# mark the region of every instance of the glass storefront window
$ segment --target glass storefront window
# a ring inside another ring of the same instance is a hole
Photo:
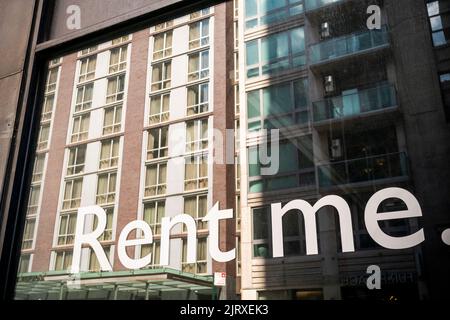
[[[395,0],[374,1],[306,0],[242,0],[202,7],[191,4],[191,10],[135,22],[116,20],[118,30],[104,35],[98,24],[92,27],[94,38],[84,31],[83,47],[71,47],[78,39],[76,31],[70,43],[67,38],[36,45],[50,55],[36,86],[39,92],[16,100],[34,103],[11,129],[31,149],[24,156],[15,139],[7,159],[26,159],[24,171],[7,163],[7,186],[20,186],[20,200],[9,194],[13,189],[2,189],[2,201],[16,201],[14,233],[23,235],[17,254],[17,274],[16,299],[200,300],[205,299],[379,300],[383,301],[448,298],[450,227],[449,212],[449,94],[450,72],[447,61],[450,7],[447,1],[410,1],[407,10],[418,14],[407,18],[395,10]],[[379,268],[381,289],[372,290],[367,284],[369,266]],[[220,291],[213,278],[226,270],[226,289]],[[221,261],[213,249],[217,239]],[[19,85],[24,94],[30,85]]]

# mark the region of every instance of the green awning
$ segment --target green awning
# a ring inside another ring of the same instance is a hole
[[[25,273],[19,274],[16,289],[16,299],[58,299],[62,300],[68,299],[72,296],[88,299],[119,299],[124,296],[144,300],[160,298],[164,292],[173,292],[182,291],[195,294],[212,295],[213,276],[201,276],[167,268],[160,269],[145,269],[130,271],[102,272],[88,272],[75,275],[59,271]]]

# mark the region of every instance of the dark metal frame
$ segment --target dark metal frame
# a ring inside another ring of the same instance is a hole
[[[115,24],[99,28],[90,32],[82,31],[69,38],[47,41],[56,0],[36,0],[29,43],[27,49],[25,64],[25,68],[22,79],[13,136],[5,174],[2,196],[0,200],[0,300],[14,300],[15,285],[21,250],[21,245],[24,228],[27,202],[33,167],[33,159],[35,155],[43,97],[43,91],[46,73],[46,62],[53,58],[79,50],[84,47],[116,37],[143,29],[157,23],[198,10],[205,6],[225,2],[227,0],[183,0],[181,4],[170,5],[150,12],[139,12],[130,18],[119,21]]]

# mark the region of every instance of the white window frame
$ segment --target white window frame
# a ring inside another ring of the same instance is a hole
[[[236,220],[236,231],[239,232],[241,231],[241,198],[240,194],[237,194],[235,198],[236,208],[236,216],[235,214]]]
[[[240,174],[240,168],[241,164],[238,162],[240,162],[239,158],[240,158],[239,154],[235,156],[235,189],[238,193],[240,190],[240,185],[241,181]]]
[[[48,147],[48,143],[50,139],[50,124],[43,124],[40,126],[39,135],[37,149],[37,151],[41,151],[47,149]],[[47,132],[47,137],[45,137],[44,132]]]
[[[69,211],[75,209],[79,207],[81,203],[82,190],[83,186],[83,178],[75,178],[77,179],[72,179],[65,181],[64,192],[64,196],[63,200],[62,209],[64,211]],[[73,192],[74,188],[73,188],[75,183],[80,183],[81,185],[79,198],[74,198],[74,196]],[[65,198],[66,194],[66,190],[69,186],[70,188],[70,198]]]
[[[22,253],[20,257],[18,271],[18,273],[26,273],[31,271],[30,269],[32,261],[32,258],[33,254],[26,254]]]
[[[27,207],[27,217],[35,216],[38,214],[39,208],[39,202],[41,190],[41,185],[35,185],[30,187],[29,197]],[[30,202],[35,199],[35,202]],[[36,194],[33,193],[36,192]]]
[[[154,27],[155,32],[157,32],[165,30],[172,27],[174,24],[174,20],[170,20],[156,25]]]
[[[170,88],[171,86],[172,61],[170,60],[168,61],[160,62],[152,66],[152,70],[151,77],[152,77],[151,84],[151,91],[154,92]],[[159,80],[155,80],[153,71],[157,66],[161,66],[160,78]],[[167,69],[170,69],[170,75],[167,71]]]
[[[62,57],[58,57],[60,58],[57,58],[50,60],[49,65],[49,67],[53,67],[61,63],[62,63],[63,58]]]
[[[128,45],[124,45],[124,46],[113,48],[109,51],[110,55],[109,66],[109,74],[113,74],[125,70],[127,66],[128,54]],[[118,51],[118,60],[116,63],[112,63],[112,60],[113,52]]]
[[[210,7],[208,7],[203,9],[202,9],[198,11],[194,12],[190,14],[190,20],[198,19],[199,18],[210,14],[211,12]]]
[[[169,120],[170,112],[170,100],[171,98],[170,93],[159,94],[161,95],[155,95],[150,98],[149,111],[149,124],[157,124],[166,122]],[[151,114],[152,111],[151,108],[152,99],[156,99],[154,98],[160,98],[159,113]],[[167,111],[163,111],[164,107],[164,98],[168,96],[168,102],[169,106],[167,107]]]
[[[89,84],[84,85],[77,88],[76,102],[75,107],[74,113],[76,113],[84,111],[90,109],[92,105],[94,85],[93,83],[89,83]],[[87,88],[91,87],[92,96],[90,98],[86,96]],[[80,96],[81,94],[81,99],[82,100],[78,101]]]
[[[98,263],[98,259],[94,251],[90,247],[88,258],[89,256],[88,267],[88,272],[99,272],[101,271],[99,261]],[[106,245],[102,247],[102,248],[109,262],[111,263],[111,245]],[[95,258],[94,262],[93,260],[93,258]]]
[[[160,235],[161,233],[161,221],[165,216],[166,200],[158,200],[154,201],[146,202],[144,204],[144,210],[142,218],[152,229],[154,235]],[[145,211],[146,207],[151,205],[155,206],[154,207],[155,213],[153,221],[150,221],[149,217],[146,217]],[[160,216],[159,214],[159,209],[163,206],[164,210]]]
[[[96,203],[98,205],[105,205],[114,204],[116,198],[117,186],[117,182],[118,176],[116,171],[112,171],[114,172],[110,172],[98,174],[97,179]],[[106,177],[107,182],[106,187],[106,192],[104,193],[100,193],[99,186],[100,179],[104,177]],[[115,177],[115,181],[113,182],[111,181],[113,176]]]
[[[85,171],[84,170],[86,159],[87,145],[82,145],[71,148],[68,149],[68,160],[67,171],[66,175],[69,176],[80,174],[81,174]],[[81,163],[77,163],[78,156],[78,152],[79,154],[81,148],[84,148],[84,153],[85,151],[83,162]],[[74,153],[74,163],[70,164],[71,154]],[[79,168],[79,172],[75,172],[78,170]]]
[[[95,56],[90,56],[82,59],[81,61],[80,59],[80,67],[79,72],[78,83],[86,82],[95,78],[95,74],[97,61],[97,57],[94,55]],[[94,70],[89,72],[88,70],[91,63],[94,65],[93,69]]]
[[[207,46],[210,44],[210,19],[208,18],[203,20],[195,22],[189,25],[190,31],[192,27],[192,26],[198,24],[199,26],[199,37],[194,39],[191,38],[191,33],[189,30],[189,50],[195,49]],[[208,31],[207,35],[203,34],[203,27],[204,23],[208,25]]]
[[[38,183],[42,181],[45,168],[45,166],[46,154],[37,154],[35,158],[33,170],[32,179],[32,183]],[[39,163],[40,165],[42,162],[42,168],[39,167]]]
[[[23,234],[21,248],[23,250],[28,250],[33,248],[35,235],[36,227],[36,216],[32,217],[27,217],[25,221],[24,229]],[[28,236],[28,232],[30,233]]]
[[[193,85],[187,87],[187,94],[189,98],[189,93],[191,89],[196,89],[197,91],[197,100],[195,104],[187,106],[187,116],[190,116],[205,113],[209,111],[209,107],[210,91],[209,82],[204,82],[206,83],[202,83]],[[203,90],[202,89],[206,86],[207,88],[207,96],[205,101],[202,101],[202,94]]]
[[[234,17],[236,19],[240,18],[239,17],[239,0],[233,0]]]
[[[184,189],[186,191],[190,191],[208,189],[208,169],[209,171],[208,164],[208,154],[197,154],[185,157],[185,166]],[[187,167],[190,163],[195,165],[195,173],[194,178],[187,179]],[[202,176],[201,173],[201,168],[202,164],[206,166],[206,175]],[[193,186],[194,187],[188,187]]]
[[[207,150],[209,145],[208,138],[209,134],[208,133],[209,128],[208,127],[208,118],[204,118],[200,119],[197,119],[186,122],[186,153],[196,152],[201,151]],[[188,132],[188,127],[193,124],[194,126],[193,133],[193,137],[190,137]],[[205,125],[206,127],[206,137],[203,137],[203,131]]]
[[[71,137],[71,143],[83,141],[87,139],[88,139],[89,130],[90,122],[90,113],[86,113],[81,115],[73,117],[73,125]],[[88,121],[87,127],[87,131],[80,131],[82,126],[83,121]],[[76,129],[76,122],[77,118],[79,120],[78,122],[78,126]]]
[[[110,139],[101,141],[100,147],[99,164],[99,170],[109,169],[112,168],[116,168],[118,165],[120,154],[120,139],[118,138],[112,138],[114,139]],[[102,153],[103,145],[109,143],[109,151],[107,155],[107,157],[102,158]],[[113,155],[113,152],[115,143],[117,143],[117,155]]]
[[[168,162],[160,162],[146,165],[145,170],[145,189],[144,198],[148,198],[156,196],[165,195],[167,191],[167,168]],[[148,170],[153,167],[157,168],[156,169],[156,184],[148,184],[150,183],[147,178],[147,174]],[[163,178],[161,172],[163,167],[165,167],[165,175]]]
[[[59,67],[49,68],[47,75],[47,78],[45,90],[45,94],[47,94],[55,92],[56,90],[57,85],[58,81]],[[53,82],[49,82],[53,80],[55,81]],[[54,76],[54,80],[53,78],[52,76]]]
[[[108,91],[107,91],[106,98],[106,104],[109,104],[118,102],[123,100],[126,87],[125,84],[125,76],[124,74],[120,74],[120,75],[109,77],[107,83],[107,90],[108,90],[109,85],[110,81],[115,81],[116,83],[115,87],[115,91],[108,93]],[[122,84],[123,86],[123,90],[120,90],[120,85]]]
[[[233,25],[234,35],[234,50],[239,50],[239,25],[238,21],[234,21]]]
[[[153,54],[152,56],[154,61],[160,60],[172,56],[173,36],[173,31],[169,31],[165,32],[159,33],[153,36]],[[155,49],[155,45],[156,43],[157,37],[162,37],[163,39],[163,45],[162,49],[158,50]],[[170,43],[168,43],[169,34],[171,35],[171,39]]]
[[[56,98],[54,93],[50,93],[50,94],[45,95],[44,100],[42,111],[41,122],[46,122],[51,120],[53,112],[53,110],[55,102],[55,98]]]
[[[104,231],[97,239],[101,242],[104,241],[109,241],[113,240],[114,221],[115,215],[115,207],[110,205],[105,205],[107,206],[103,206],[103,208],[106,214],[106,223]],[[96,229],[98,221],[96,216],[94,216],[91,229],[93,231]]]
[[[201,51],[188,55],[188,69],[189,69],[190,64],[190,60],[195,57],[199,58],[198,59],[198,66],[197,70],[191,71],[188,70],[188,81],[189,82],[200,80],[204,79],[209,77],[210,71],[210,53],[209,49]],[[202,62],[205,61],[204,59],[205,54],[207,56],[206,60],[207,62],[207,66],[202,65]]]
[[[111,45],[118,45],[128,41],[129,39],[130,41],[130,36],[128,35],[124,35],[126,36],[122,36],[118,38],[114,39],[111,41]]]
[[[234,54],[234,81],[235,83],[239,82],[239,54],[240,53],[236,52]]]
[[[72,211],[70,212],[66,212],[59,215],[58,230],[57,242],[57,246],[60,246],[73,244],[75,236],[76,227],[77,213],[76,211]],[[66,219],[66,222],[65,227],[63,231],[61,231],[62,223],[62,219]],[[73,231],[69,230],[70,228],[70,223],[73,223]]]
[[[154,269],[161,268],[160,261],[160,255],[161,245],[160,240],[154,240],[152,244],[142,245],[141,244],[140,251],[140,258],[141,258],[149,254],[151,254],[152,259],[150,264],[143,268],[148,269]],[[143,252],[145,248],[149,248],[148,252]]]
[[[148,130],[147,156],[147,161],[149,161],[168,157],[168,143],[169,127],[167,126],[163,126],[165,127],[160,127]],[[152,148],[149,144],[151,140],[150,139],[151,133],[153,132],[157,132],[157,140],[158,138],[157,146],[156,148]],[[166,144],[162,146],[162,142],[163,140],[162,138],[164,130],[166,135],[166,140],[165,138]],[[156,152],[156,156],[154,156],[155,151]]]
[[[65,271],[70,269],[73,256],[72,250],[66,250],[64,251],[53,251],[53,268],[51,268],[55,271]],[[57,256],[61,254],[62,256],[62,268],[57,268]]]
[[[94,46],[88,47],[84,49],[83,48],[80,52],[80,55],[83,56],[89,54],[98,50],[98,46],[96,45]]]
[[[185,272],[199,274],[207,274],[208,272],[207,260],[208,258],[208,239],[205,237],[201,237],[197,239],[197,257],[196,262],[191,264],[186,262],[187,250],[187,239],[185,238],[182,239],[182,253],[181,257],[182,265],[182,271]],[[199,247],[200,242],[205,242],[204,248],[205,252],[203,254],[205,255],[205,259],[200,260],[199,257],[200,252]],[[199,270],[200,266],[204,267],[205,268],[205,272],[200,273]]]
[[[183,205],[184,203],[184,213],[189,215],[193,217],[195,219],[197,226],[197,230],[208,230],[208,224],[207,222],[203,222],[202,219],[208,214],[207,210],[208,202],[208,193],[203,193],[205,194],[189,195],[185,196],[183,200],[184,200]],[[190,213],[186,212],[186,200],[189,199],[193,199],[194,197],[196,205],[195,211],[194,213]],[[200,209],[199,211],[200,205],[199,206],[200,200],[200,198],[204,198],[206,211],[201,216],[200,213]],[[185,224],[183,225],[183,232],[187,232]]]
[[[235,109],[235,116],[238,117],[239,117],[240,113],[240,91],[239,84],[238,84],[234,86],[234,91]]]
[[[104,136],[116,133],[121,131],[122,125],[122,119],[123,111],[122,104],[118,104],[113,106],[104,108],[103,130],[103,136]],[[106,125],[106,118],[107,112],[111,111],[112,109],[113,115],[112,124]]]

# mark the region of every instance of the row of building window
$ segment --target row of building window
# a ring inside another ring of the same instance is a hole
[[[186,121],[186,139],[185,152],[188,154],[196,152],[201,152],[185,158],[185,168],[184,191],[192,191],[207,188],[208,182],[207,154],[208,142],[208,118]],[[146,197],[166,195],[166,186],[167,162],[152,163],[156,160],[167,157],[169,153],[168,146],[169,126],[149,130],[148,137],[147,155],[146,172],[144,201]],[[187,98],[186,116],[196,115],[210,111],[210,90],[209,81],[186,86]],[[187,55],[187,83],[209,79],[210,73],[210,50],[206,49]],[[210,44],[210,18],[189,24],[189,38],[188,49],[192,50],[206,47]],[[169,111],[171,92],[151,96],[149,121],[151,125],[162,123],[169,120]],[[172,61],[168,60],[153,64],[151,92],[171,88]],[[206,214],[207,206],[207,194],[184,196],[184,212],[194,217],[197,221],[198,229],[206,229],[206,224],[198,220]],[[173,54],[172,47],[173,31],[168,31],[154,36],[154,43],[153,60],[168,58]],[[182,270],[195,273],[206,273],[206,239],[199,239],[197,251],[197,263],[192,265],[182,262]],[[147,221],[159,231],[165,200],[153,202],[144,202],[144,215],[150,217],[152,221]],[[210,13],[209,8],[190,15],[190,19],[197,19]],[[152,254],[159,254],[159,245],[147,246],[146,252],[153,250]],[[182,261],[186,261],[186,251],[185,242],[183,239]],[[152,265],[158,265],[157,259]]]
[[[450,5],[448,1],[438,0],[439,1],[427,0],[427,8],[431,29],[432,33],[432,37],[433,43],[435,47],[442,46],[448,44],[450,40]]]
[[[151,225],[155,233],[159,235],[161,221],[165,213],[165,200],[149,201],[145,199],[157,196],[165,196],[167,189],[167,162],[153,162],[168,157],[169,153],[168,145],[169,125],[149,130],[148,137],[144,203],[144,220]],[[208,180],[207,156],[208,140],[208,118],[186,121],[186,140],[185,149],[186,153],[201,152],[185,158],[185,168],[184,191],[192,191],[207,188]],[[209,112],[209,82],[204,82],[198,84],[187,86],[187,116]],[[188,55],[188,63],[187,82],[197,81],[210,78],[210,53],[208,49]],[[206,224],[200,220],[207,214],[207,194],[184,195],[184,213],[196,218],[198,230],[203,230],[207,228]],[[169,120],[170,92],[157,95],[151,95],[150,106],[149,124],[158,124]],[[186,272],[198,273],[202,274],[207,272],[207,261],[206,238],[199,238],[197,245],[197,262],[193,264],[186,264],[186,240],[183,239],[182,250],[182,270]],[[152,65],[152,77],[151,92],[171,88],[172,61],[169,60]],[[209,46],[209,39],[210,19],[205,19],[189,25],[189,50]],[[154,43],[153,60],[167,58],[172,55],[172,45],[173,35],[172,30],[155,36]],[[141,256],[151,252],[154,258],[150,267],[157,267],[159,263],[160,244],[156,243],[141,248]],[[209,9],[191,15],[191,20],[209,14]],[[184,226],[182,231],[186,232]]]
[[[187,263],[187,240],[182,238],[181,253],[182,262],[181,265],[181,270],[185,272],[201,274],[207,274],[207,238],[199,238],[197,241],[197,256],[196,263],[192,264]],[[53,270],[69,270],[71,266],[73,254],[72,251],[60,250],[62,251],[54,251],[53,256]],[[156,268],[160,267],[160,241],[156,240],[151,244],[141,246],[140,253],[141,257],[152,253],[152,263],[145,268]],[[100,271],[100,265],[96,256],[93,250],[90,250],[88,264],[88,271],[93,272]],[[24,271],[21,272],[27,272],[26,265],[29,263],[30,255],[24,255],[22,260],[20,269]],[[105,246],[104,249],[105,253],[109,260],[111,256],[111,246]]]
[[[75,176],[86,173],[85,166],[87,156],[88,144],[67,148],[67,165],[65,174],[67,179],[64,183],[64,191],[61,209],[59,216],[56,246],[68,245],[73,244],[77,217],[77,209],[81,204],[83,184],[84,178]],[[115,138],[100,141],[100,154],[98,168],[95,203],[103,207],[107,216],[106,228],[99,241],[108,241],[112,239],[113,226],[116,198],[116,193],[118,170],[120,138]],[[109,75],[122,72],[118,75],[112,75],[107,78],[107,87],[105,101],[106,105],[115,104],[103,108],[104,116],[103,115],[102,137],[122,131],[122,122],[123,102],[125,94],[125,88],[126,70],[128,58],[128,45],[109,49]],[[73,111],[73,121],[70,142],[73,143],[87,140],[91,116],[90,111],[92,104],[96,82],[90,82],[86,84],[77,85],[76,92],[76,98]],[[78,80],[79,83],[95,79],[95,74],[97,55],[94,54],[80,60],[80,64]],[[53,270],[66,270],[69,266],[73,254],[65,251],[55,251]],[[94,270],[98,268],[98,262],[91,251],[89,270]],[[125,36],[112,41],[112,45],[118,45],[129,40],[129,36]],[[91,54],[96,51],[98,47],[90,47],[80,55]],[[91,228],[95,229],[98,222],[95,216],[91,222]],[[111,249],[106,246],[105,251]]]
[[[305,36],[303,27],[296,28],[274,34],[246,42],[246,66],[247,78],[251,78],[266,75],[272,75],[287,70],[302,67],[306,64],[305,49]]]
[[[245,26],[248,31],[254,28],[283,21],[295,16],[304,12],[304,7],[303,0],[282,0],[278,1],[268,0],[244,0],[245,8]]]
[[[52,123],[51,123],[53,111],[56,103],[56,94],[60,70],[59,64],[63,61],[61,57],[50,61],[45,88],[43,105],[41,115],[41,123],[38,137],[37,150],[41,152],[36,154],[34,160],[31,185],[29,193],[22,245],[22,250],[28,250],[33,248],[37,227],[37,220],[39,215],[39,211],[43,178],[47,154],[46,151],[48,147],[49,137]]]
[[[197,241],[197,258],[195,264],[187,263],[187,240],[183,237],[181,248],[181,270],[185,272],[201,274],[207,274],[207,265],[208,261],[207,256],[207,238],[203,237],[199,237]],[[156,239],[152,244],[146,245],[142,245],[140,249],[140,258],[149,254],[152,254],[152,263],[145,268],[160,268],[160,241]],[[70,269],[72,261],[72,251],[59,250],[53,252],[53,270],[59,270],[64,271]],[[88,264],[88,270],[92,272],[100,271],[100,265],[94,252],[90,249]],[[22,255],[19,269],[19,273],[28,272],[31,254]],[[236,238],[238,273],[240,275],[240,243],[239,238]],[[105,246],[104,249],[105,253],[109,260],[111,256],[111,246]]]
[[[109,50],[109,61],[108,74],[110,75],[125,70],[127,66],[128,54],[128,44],[117,48],[113,48]],[[80,84],[87,81],[90,81],[96,78],[97,55],[91,55],[91,56],[84,58],[80,60],[80,65],[79,69],[78,82]]]
[[[289,127],[295,124],[307,124],[309,120],[308,107],[308,84],[306,79],[301,79],[290,82],[287,82],[279,85],[275,85],[262,89],[251,91],[247,93],[247,106],[248,130],[253,131],[263,129],[269,129]]]
[[[187,107],[186,112],[187,116],[198,115],[210,111],[210,91],[209,82],[198,84],[187,87]],[[169,121],[170,115],[170,106],[171,92],[157,95],[152,95],[150,99],[149,124],[152,125],[163,123]]]

